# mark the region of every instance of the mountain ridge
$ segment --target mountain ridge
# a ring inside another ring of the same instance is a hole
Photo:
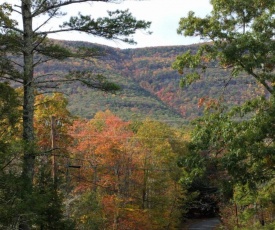
[[[59,69],[63,71],[67,71],[72,67],[76,69],[88,68],[95,72],[104,74],[107,78],[121,86],[122,90],[116,94],[108,94],[88,89],[76,83],[71,87],[62,89],[66,95],[69,95],[69,110],[75,115],[88,118],[92,118],[96,112],[109,109],[122,118],[128,120],[135,119],[143,119],[146,117],[159,120],[174,121],[177,123],[187,123],[191,120],[199,116],[203,113],[203,108],[198,108],[198,100],[203,97],[216,98],[224,97],[230,106],[239,104],[243,101],[251,96],[247,89],[247,86],[255,88],[255,82],[245,76],[235,79],[231,79],[229,71],[220,69],[211,69],[205,74],[204,78],[184,89],[179,87],[180,79],[184,76],[173,70],[171,66],[176,57],[189,50],[194,53],[198,48],[200,44],[196,44],[180,46],[163,46],[157,47],[122,49],[86,42],[67,41],[55,40],[61,44],[72,48],[80,46],[92,48],[99,48],[105,55],[95,60],[91,66],[89,62],[71,60],[60,63],[53,62],[47,64],[48,70]],[[223,88],[226,81],[227,89]],[[45,71],[42,67],[39,71]]]

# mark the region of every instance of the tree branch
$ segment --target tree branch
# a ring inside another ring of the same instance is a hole
[[[54,13],[48,18],[46,19],[48,20],[46,20],[34,30],[34,33],[36,33],[36,31],[37,31],[46,24],[53,18],[54,18],[54,14],[59,10],[57,8]]]
[[[64,2],[60,2],[56,4],[50,5],[46,7],[42,7],[42,4],[46,2],[45,0],[37,10],[33,12],[32,17],[34,17],[47,12],[50,10],[59,9],[61,7],[73,4],[76,4],[86,2],[113,2],[111,1],[113,0],[68,0]],[[114,2],[115,2],[115,0],[113,1]]]
[[[251,70],[247,70],[247,68],[245,68],[245,67],[241,62],[240,64],[244,70],[245,70],[250,74],[259,82],[264,86],[267,91],[271,94],[274,92],[272,88],[263,80],[256,74]]]

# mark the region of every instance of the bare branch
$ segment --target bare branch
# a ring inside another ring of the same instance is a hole
[[[39,26],[34,30],[34,34],[35,33],[42,27],[46,24],[53,18],[54,18],[55,13],[59,10],[57,8],[54,13],[48,18],[46,19],[48,20],[46,20]]]

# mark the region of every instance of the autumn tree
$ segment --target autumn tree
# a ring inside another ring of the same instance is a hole
[[[176,227],[180,218],[180,209],[178,205],[179,198],[182,194],[181,186],[178,182],[181,173],[181,169],[177,168],[177,160],[180,154],[186,151],[186,146],[181,133],[160,122],[147,121],[137,124],[123,121],[108,110],[104,112],[99,112],[89,121],[76,121],[71,133],[75,138],[75,144],[72,148],[73,155],[71,161],[77,162],[81,159],[80,177],[75,179],[75,188],[74,193],[79,194],[79,198],[73,204],[73,210],[78,210],[78,204],[86,200],[91,206],[87,206],[79,212],[74,211],[74,215],[78,215],[78,223],[82,226],[88,226],[90,224],[96,228],[93,224],[115,229],[158,229],[162,227],[171,228]],[[89,199],[94,196],[94,201]]]
[[[35,101],[34,126],[37,144],[39,147],[39,151],[36,158],[35,172],[33,190],[34,192],[33,199],[38,199],[37,203],[40,204],[36,211],[38,217],[36,221],[41,228],[65,228],[66,222],[63,221],[63,194],[65,194],[66,188],[65,184],[66,178],[64,167],[67,163],[66,159],[69,156],[68,147],[72,141],[72,139],[68,133],[69,127],[72,123],[72,117],[67,108],[67,101],[62,93],[55,93],[54,94],[45,96],[41,94],[36,96]]]
[[[68,102],[64,95],[60,93],[53,93],[55,94],[45,96],[41,94],[36,96],[35,103],[35,109],[34,122],[35,132],[39,149],[42,155],[52,155],[52,152],[60,154],[65,156],[68,152],[68,147],[72,140],[69,134],[69,128],[72,123],[73,117],[67,109]]]
[[[182,193],[181,187],[178,182],[182,171],[177,166],[177,161],[180,155],[185,153],[185,143],[180,133],[170,127],[166,124],[156,121],[145,120],[138,128],[135,141],[137,145],[135,149],[138,153],[138,157],[140,162],[139,183],[140,183],[137,190],[141,198],[140,207],[141,209],[148,210],[150,216],[152,216],[152,229],[169,228],[174,228],[180,219],[180,207],[178,206],[178,202]]]
[[[207,113],[197,121],[190,147],[191,153],[181,161],[182,165],[188,172],[188,178],[202,177],[209,174],[209,167],[218,171],[221,177],[216,179],[216,184],[223,195],[224,201],[234,202],[236,209],[242,205],[243,210],[253,214],[242,223],[248,226],[252,220],[260,216],[255,207],[261,206],[265,211],[271,206],[273,201],[268,202],[262,198],[264,189],[267,197],[275,195],[269,188],[274,188],[274,140],[274,120],[272,115],[274,111],[274,52],[275,48],[274,37],[274,22],[275,5],[274,1],[264,0],[254,1],[234,1],[212,0],[213,9],[210,15],[203,18],[197,17],[194,12],[189,12],[188,16],[180,20],[178,33],[187,36],[198,36],[206,42],[200,46],[197,52],[188,52],[178,57],[173,66],[179,73],[183,74],[182,85],[186,86],[201,78],[209,68],[220,68],[228,70],[230,74],[225,81],[243,75],[252,78],[264,91],[259,93],[259,97],[253,98],[242,105],[234,108],[227,108],[219,101],[202,102],[201,106],[205,106]],[[267,224],[259,217],[258,222],[262,225]],[[249,202],[256,204],[253,209]],[[240,201],[241,195],[246,202]],[[271,217],[268,222],[275,221]],[[191,70],[188,74],[187,69]]]
[[[76,159],[82,159],[81,165],[82,165],[80,181],[75,188],[75,193],[82,194],[83,198],[92,196],[101,197],[101,210],[104,214],[106,219],[104,225],[109,227],[113,226],[116,230],[122,224],[120,219],[124,219],[124,225],[128,222],[125,217],[120,211],[126,208],[133,193],[131,189],[134,182],[133,173],[137,163],[132,151],[129,147],[129,141],[133,134],[128,122],[123,121],[109,111],[99,112],[89,121],[76,121],[74,125],[72,134],[75,138],[75,145],[72,150]],[[86,216],[91,216],[92,210],[87,210]],[[82,223],[93,222],[89,218]]]

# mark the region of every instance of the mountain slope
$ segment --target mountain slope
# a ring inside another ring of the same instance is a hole
[[[179,83],[182,76],[172,69],[171,66],[175,58],[188,50],[195,51],[199,46],[197,45],[128,49],[122,50],[85,42],[65,41],[56,41],[73,49],[78,46],[95,47],[99,48],[105,55],[91,62],[83,60],[77,61],[71,59],[61,63],[51,62],[37,69],[38,72],[45,72],[51,70],[65,72],[71,69],[88,69],[95,73],[102,73],[114,82],[120,85],[122,90],[115,95],[109,94],[88,89],[78,84],[62,89],[69,97],[69,108],[72,113],[76,115],[91,118],[97,111],[109,109],[119,116],[125,119],[143,119],[147,116],[158,120],[169,121],[178,125],[183,122],[187,122],[202,114],[202,109],[197,106],[199,98],[203,97],[216,98],[222,98],[230,105],[236,105],[251,97],[251,93],[257,94],[257,88],[252,80],[244,76],[237,79],[230,79],[230,72],[216,68],[210,69],[203,78],[188,88],[184,89],[179,87]],[[226,89],[223,85],[227,85]]]

